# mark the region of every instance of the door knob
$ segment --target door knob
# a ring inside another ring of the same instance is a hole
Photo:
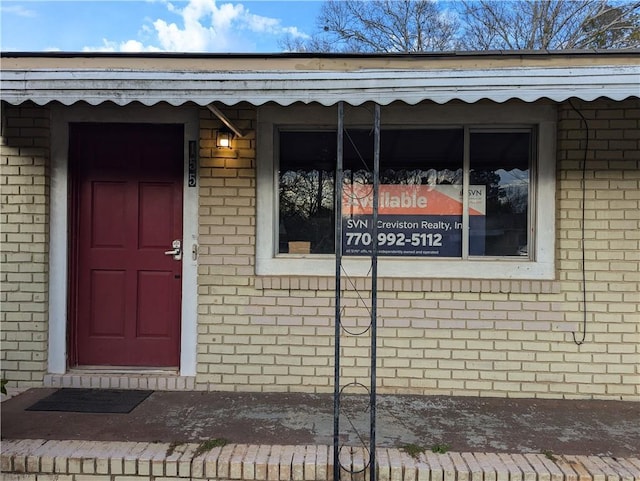
[[[174,260],[181,260],[182,254],[181,241],[177,239],[172,241],[172,250],[165,251],[164,254],[173,256]]]

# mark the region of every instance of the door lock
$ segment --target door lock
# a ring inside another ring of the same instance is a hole
[[[172,241],[172,250],[165,251],[164,254],[173,256],[174,261],[175,260],[181,260],[182,256],[182,254],[181,241],[177,239]]]

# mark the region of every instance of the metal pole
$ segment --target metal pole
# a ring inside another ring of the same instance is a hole
[[[378,226],[379,180],[380,148],[380,105],[375,103],[374,122],[374,148],[373,171],[373,193],[372,232],[372,277],[371,308],[371,350],[370,395],[370,464],[369,468],[370,477],[370,481],[376,481],[376,405],[376,380],[377,358],[377,299],[378,251]]]
[[[341,314],[341,273],[342,251],[342,208],[343,186],[343,154],[344,106],[343,102],[338,102],[337,149],[335,184],[335,252],[336,256],[335,275],[335,325],[334,344],[335,348],[334,355],[334,423],[333,446],[333,481],[340,481],[339,443],[340,407],[340,354]]]

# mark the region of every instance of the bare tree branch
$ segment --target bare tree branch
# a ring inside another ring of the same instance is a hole
[[[640,2],[629,3],[604,0],[537,0],[515,1],[479,0],[462,0],[462,11],[466,19],[462,43],[465,48],[471,50],[502,49],[520,50],[524,49],[621,48],[640,47]]]
[[[373,0],[369,1],[351,0],[328,0],[323,4],[317,23],[319,31],[310,42],[289,43],[285,46],[295,47],[295,51],[310,51],[311,46],[329,46],[331,51],[346,52],[412,52],[453,50],[458,47],[456,36],[459,27],[457,17],[445,13],[446,2],[437,2],[433,0]]]
[[[471,50],[539,50],[636,48],[640,47],[640,1],[612,0],[462,0],[458,2],[442,0],[326,0],[317,21],[319,32],[309,40],[284,38],[280,46],[287,51],[308,52],[424,52],[462,49]]]

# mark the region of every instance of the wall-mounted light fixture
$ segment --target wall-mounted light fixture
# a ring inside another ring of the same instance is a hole
[[[230,149],[232,140],[234,135],[232,131],[226,127],[222,127],[217,131],[216,136],[216,144],[217,148],[226,148]]]
[[[216,146],[219,148],[232,148],[231,141],[235,137],[243,138],[245,134],[229,119],[216,107],[212,104],[210,104],[206,107],[225,125],[216,132]]]

